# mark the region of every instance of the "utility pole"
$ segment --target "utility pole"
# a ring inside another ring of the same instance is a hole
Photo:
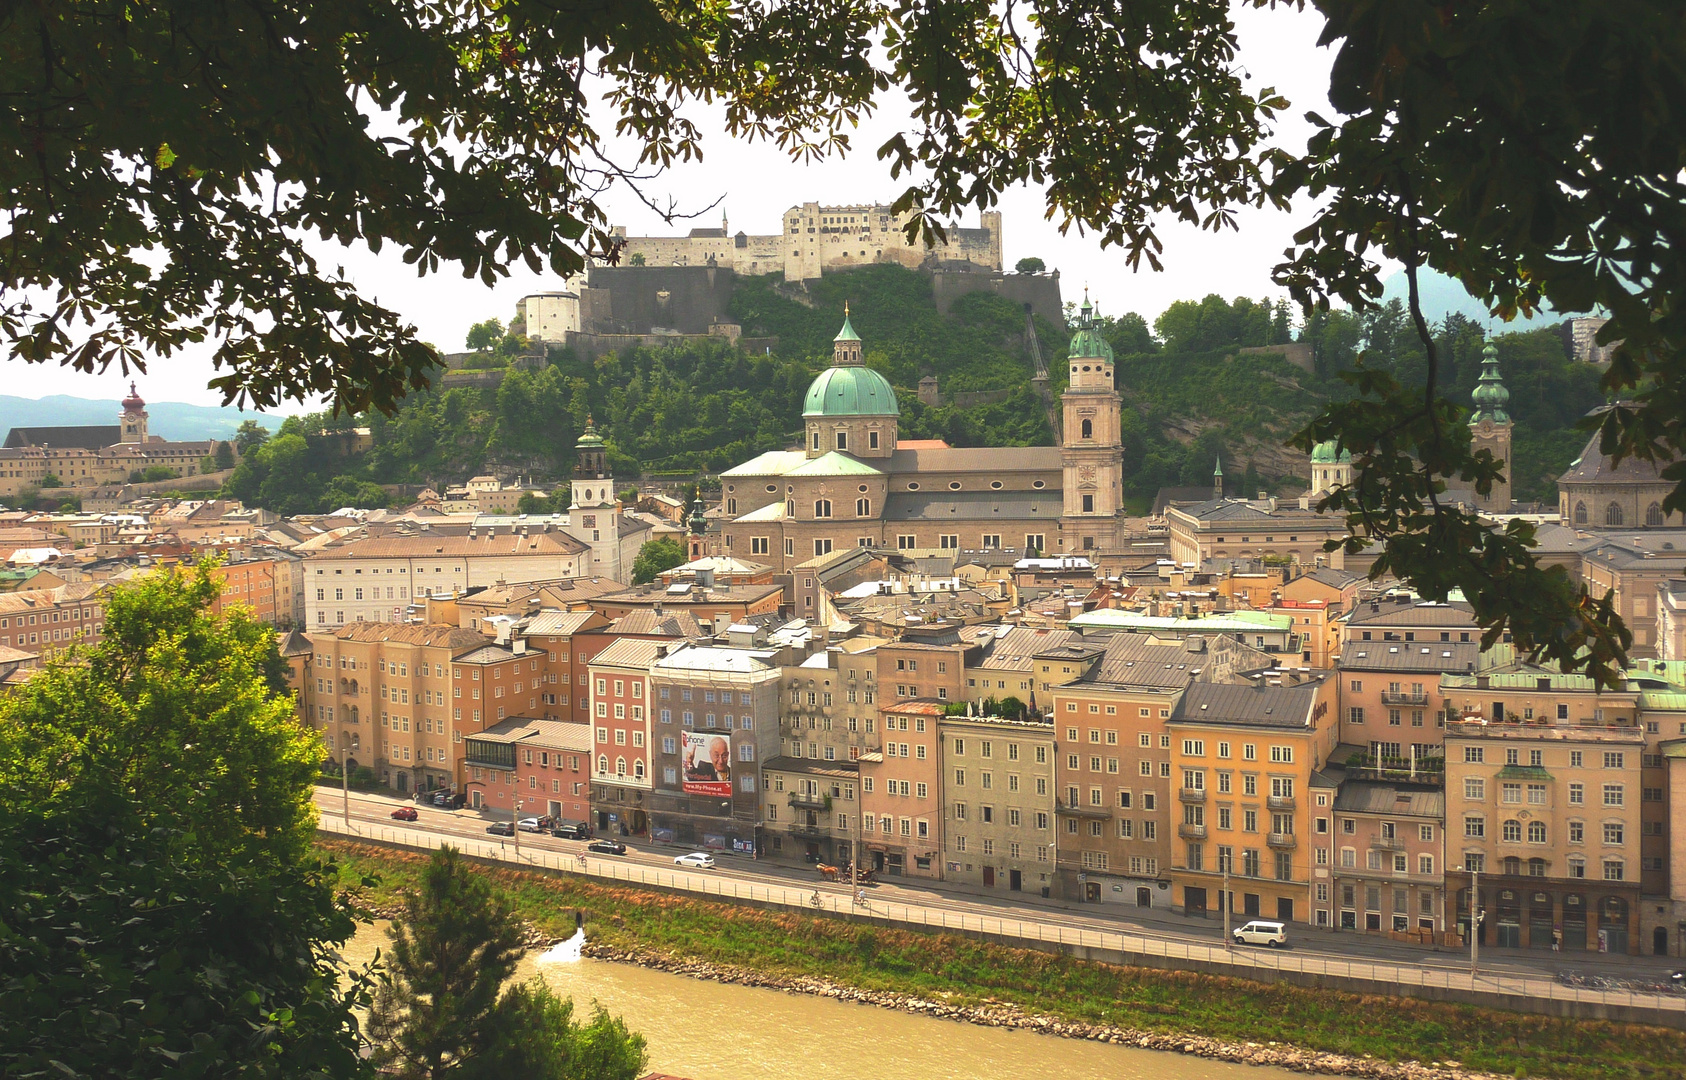
[[[519,863],[520,856],[519,852],[520,812],[524,801],[516,798],[514,805],[513,825],[512,834],[514,841],[515,862]]]
[[[1468,870],[1471,880],[1468,924],[1470,937],[1470,972],[1473,980],[1477,975],[1478,969],[1479,944],[1484,914],[1480,907],[1478,883],[1479,869],[1472,865]]]
[[[1224,921],[1223,936],[1226,950],[1233,950],[1233,939],[1231,933],[1231,920],[1230,857],[1220,856],[1223,873],[1221,904],[1223,911]]]

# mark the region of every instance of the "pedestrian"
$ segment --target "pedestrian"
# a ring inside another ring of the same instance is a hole
[[[1552,935],[1552,951],[1555,953],[1561,952],[1562,934],[1560,927],[1554,927]]]

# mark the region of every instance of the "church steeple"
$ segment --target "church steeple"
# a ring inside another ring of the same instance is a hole
[[[1512,502],[1510,468],[1513,423],[1508,412],[1509,393],[1501,381],[1496,347],[1489,342],[1483,350],[1482,373],[1472,395],[1473,411],[1470,420],[1472,451],[1488,450],[1500,463],[1504,478],[1494,483],[1488,495],[1475,494],[1477,509],[1503,513],[1509,512]]]
[[[1093,306],[1085,295],[1076,330],[1067,348],[1068,386],[1062,395],[1061,429],[1063,482],[1062,543],[1065,551],[1108,549],[1115,543],[1122,524],[1122,478],[1121,399],[1116,387],[1113,351],[1093,320]]]
[[[1221,456],[1215,460],[1213,479],[1213,498],[1218,499],[1223,498],[1224,492],[1223,471],[1221,467]]]

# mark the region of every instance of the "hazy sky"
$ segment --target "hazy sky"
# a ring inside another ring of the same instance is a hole
[[[1040,189],[1025,187],[1007,192],[1002,201],[1006,265],[1034,255],[1060,271],[1066,299],[1079,297],[1085,285],[1105,313],[1138,312],[1151,320],[1171,302],[1217,292],[1227,297],[1275,295],[1267,274],[1307,214],[1260,210],[1239,213],[1240,231],[1204,232],[1191,226],[1166,224],[1162,230],[1164,272],[1130,272],[1118,248],[1102,250],[1097,240],[1072,233],[1063,237],[1044,216],[1046,202]],[[721,206],[700,221],[666,225],[632,195],[611,193],[606,202],[614,221],[635,235],[681,233],[696,224],[716,225],[723,209],[734,231],[773,232],[785,207],[806,201],[857,203],[891,199],[901,189],[873,153],[906,117],[886,108],[861,126],[849,157],[816,165],[795,165],[774,147],[728,141],[716,121],[704,143],[705,161],[677,168],[648,187],[660,199],[670,196],[684,209],[697,210],[720,198]],[[445,349],[461,349],[468,326],[491,316],[508,320],[521,296],[557,283],[521,269],[493,289],[449,271],[419,279],[391,248],[378,258],[363,251],[321,251],[327,266],[343,263],[362,290],[414,320],[424,338]],[[1260,10],[1237,7],[1241,64],[1253,87],[1275,86],[1293,105],[1278,123],[1276,142],[1300,150],[1309,129],[1301,117],[1309,110],[1325,111],[1331,51],[1315,46],[1321,18],[1289,9]],[[62,393],[85,398],[120,398],[126,391],[126,380],[115,372],[94,376],[12,362],[1,392],[30,398]],[[220,404],[220,397],[205,387],[212,372],[209,348],[155,363],[137,382],[148,400]],[[975,210],[961,223],[976,224]]]

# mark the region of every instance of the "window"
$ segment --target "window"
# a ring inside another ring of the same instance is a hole
[[[1603,826],[1603,843],[1611,845],[1621,845],[1624,841],[1625,832],[1623,822],[1605,822]]]
[[[1577,782],[1571,782],[1568,786],[1568,802],[1573,805],[1577,805],[1584,804],[1584,784]]]
[[[1603,805],[1607,807],[1619,807],[1624,805],[1625,792],[1623,784],[1604,784],[1603,789]]]
[[[1547,831],[1544,822],[1537,821],[1529,822],[1528,831],[1528,839],[1530,843],[1542,844],[1546,843],[1547,837]]]
[[[1482,801],[1485,797],[1485,782],[1483,778],[1467,777],[1464,780],[1464,797],[1469,800]]]
[[[816,501],[814,505],[814,516],[817,518],[828,518],[832,516],[832,505],[830,500],[822,499]]]
[[[1477,815],[1469,815],[1464,818],[1464,837],[1474,839],[1485,838],[1485,822],[1484,817]]]
[[[1625,755],[1621,752],[1615,752],[1607,751],[1603,753],[1603,767],[1607,769],[1623,769],[1625,761]]]
[[[1477,746],[1464,746],[1464,761],[1467,763],[1482,763],[1484,760],[1484,748]]]

